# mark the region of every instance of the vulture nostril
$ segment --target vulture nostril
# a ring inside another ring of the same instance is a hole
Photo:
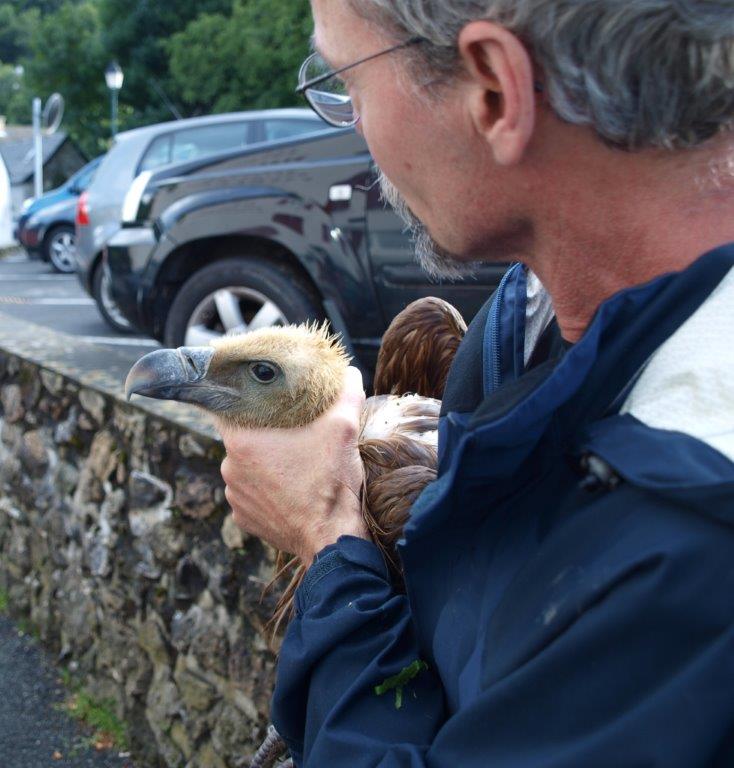
[[[184,353],[183,357],[191,373],[198,376],[199,372],[194,360],[192,356],[188,353]]]

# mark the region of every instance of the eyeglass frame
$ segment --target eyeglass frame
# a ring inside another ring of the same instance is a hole
[[[300,84],[294,92],[305,97],[312,110],[324,121],[333,126],[346,128],[354,126],[359,121],[359,117],[355,118],[353,122],[345,124],[337,124],[326,118],[314,107],[307,95],[307,91],[339,74],[359,65],[389,53],[414,45],[425,42],[430,42],[427,37],[415,36],[407,40],[358,60],[340,68],[325,73]],[[299,71],[299,80],[310,60],[320,55],[318,51],[313,51],[303,62]],[[534,80],[533,85],[535,93],[544,93],[544,87],[542,83]]]
[[[325,73],[300,84],[294,91],[298,94],[303,95],[314,112],[326,122],[337,127],[350,127],[356,124],[360,118],[355,118],[353,122],[346,124],[336,124],[326,118],[312,104],[306,92],[318,85],[354,67],[389,53],[423,42],[428,42],[427,38],[417,36],[383,50],[377,52],[345,66]],[[316,56],[321,55],[315,50],[303,61],[299,73],[299,79],[310,61]]]

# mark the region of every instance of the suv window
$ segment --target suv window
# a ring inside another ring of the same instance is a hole
[[[184,161],[199,158],[199,157],[245,146],[248,142],[248,123],[243,122],[227,123],[180,131],[173,134],[172,162]]]
[[[165,135],[159,137],[154,140],[146,152],[140,164],[140,171],[152,170],[166,164],[171,162],[171,135]]]
[[[140,171],[151,170],[170,163],[183,162],[212,154],[246,146],[249,141],[250,123],[246,121],[240,121],[206,126],[181,130],[156,138],[149,147],[140,164]]]
[[[319,119],[312,120],[302,119],[291,120],[277,119],[264,121],[264,138],[267,142],[318,131],[327,129],[327,125]]]

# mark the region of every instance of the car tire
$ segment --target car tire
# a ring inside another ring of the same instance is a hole
[[[278,263],[266,257],[252,255],[226,258],[215,262],[193,273],[184,284],[174,299],[165,322],[164,344],[169,347],[206,345],[207,341],[226,332],[239,331],[245,332],[270,325],[304,322],[311,319],[324,319],[324,313],[313,290],[304,279],[288,265]],[[243,320],[241,328],[232,323],[225,323],[217,300],[223,296],[235,305],[234,310]]]
[[[43,259],[49,263],[55,271],[64,274],[76,272],[76,235],[75,228],[70,225],[59,225],[52,228],[46,235],[43,242]]]
[[[112,329],[121,334],[129,334],[133,333],[135,329],[131,325],[118,310],[110,294],[101,260],[95,268],[92,280],[92,294],[98,309],[104,320]]]

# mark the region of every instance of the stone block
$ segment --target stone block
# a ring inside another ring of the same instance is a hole
[[[167,632],[162,618],[154,612],[150,612],[147,618],[139,627],[137,637],[138,643],[145,652],[156,669],[169,669],[171,665],[171,657],[169,652]]]
[[[50,394],[54,396],[58,396],[63,392],[65,381],[61,375],[55,372],[43,369],[40,369],[40,378],[43,385]]]
[[[218,697],[217,690],[200,675],[194,673],[186,668],[184,656],[180,656],[174,675],[174,679],[179,690],[183,701],[187,709],[199,712],[206,712],[210,710]]]
[[[215,482],[212,478],[198,475],[186,469],[178,470],[176,475],[175,496],[174,503],[186,517],[197,519],[207,519],[217,508],[215,493],[216,489],[220,482]]]
[[[106,407],[106,399],[99,393],[89,389],[82,389],[79,393],[79,400],[82,407],[92,418],[97,425],[101,425],[105,423]]]
[[[12,424],[21,421],[25,414],[25,408],[23,404],[23,400],[21,387],[16,384],[9,384],[0,388],[0,404],[2,408],[5,421]]]
[[[224,543],[229,550],[239,550],[245,547],[248,536],[242,529],[238,527],[234,520],[233,516],[230,514],[226,516],[221,529],[221,536]]]
[[[215,751],[211,744],[206,744],[197,754],[193,760],[187,764],[186,768],[227,768],[227,765],[221,757]]]

